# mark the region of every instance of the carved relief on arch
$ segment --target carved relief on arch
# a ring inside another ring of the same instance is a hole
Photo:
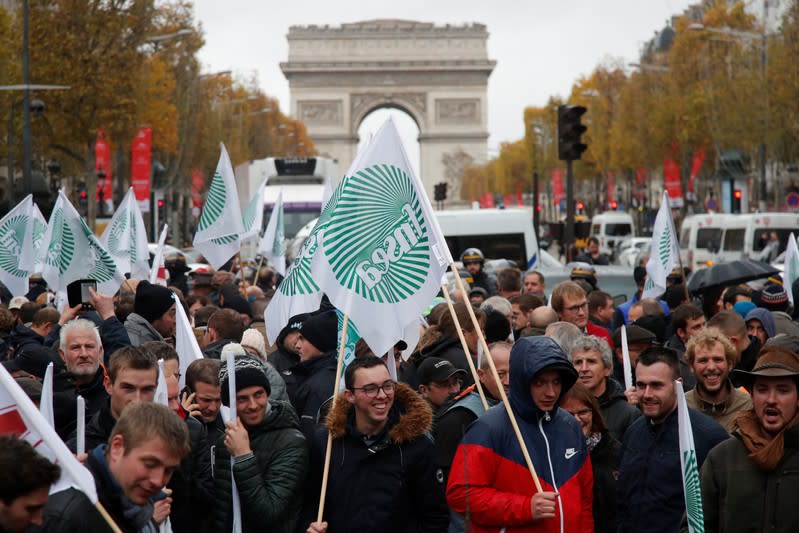
[[[297,103],[299,119],[307,124],[316,125],[340,125],[342,121],[342,102],[339,100],[302,100]]]
[[[355,93],[350,95],[352,126],[352,132],[356,130],[367,114],[379,107],[398,107],[409,113],[416,123],[420,130],[424,129],[427,109],[426,102],[426,93]]]

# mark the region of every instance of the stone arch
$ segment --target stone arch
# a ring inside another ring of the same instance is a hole
[[[430,195],[436,182],[448,180],[452,193],[460,189],[459,176],[464,162],[487,160],[487,81],[496,63],[487,57],[487,29],[481,24],[455,26],[400,20],[373,20],[335,26],[294,26],[288,31],[289,57],[280,67],[289,82],[292,114],[304,122],[320,153],[338,159],[340,168],[345,168],[355,156],[358,142],[358,127],[369,113],[382,108],[396,108],[408,114],[417,124],[419,131],[421,177]]]

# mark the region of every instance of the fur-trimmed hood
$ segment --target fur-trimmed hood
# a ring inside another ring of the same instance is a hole
[[[427,402],[407,385],[398,382],[395,386],[394,403],[389,414],[389,425],[399,414],[399,418],[390,426],[389,436],[394,443],[401,444],[407,443],[432,430],[433,413]],[[326,426],[333,438],[339,438],[345,435],[347,429],[349,412],[352,407],[342,391],[336,398],[334,404],[327,417]]]

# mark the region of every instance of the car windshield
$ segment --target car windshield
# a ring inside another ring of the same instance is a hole
[[[630,224],[626,223],[615,223],[611,224],[606,224],[606,235],[611,236],[626,236],[632,234],[632,228]]]

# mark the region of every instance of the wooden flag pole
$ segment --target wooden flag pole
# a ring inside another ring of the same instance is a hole
[[[253,286],[257,286],[257,284],[259,277],[260,271],[262,267],[264,261],[264,257],[262,253],[261,255],[254,279],[253,284]]]
[[[483,347],[484,355],[487,359],[493,376],[497,383],[501,383],[500,379],[486,342],[481,328],[478,322],[464,286],[458,270],[455,264],[451,263],[450,268],[453,273],[473,324],[478,334],[479,341]],[[501,385],[498,390],[524,457],[526,463],[534,482],[538,492],[544,492],[536,472],[527,448],[507,396],[504,389]]]
[[[339,398],[339,392],[344,355],[345,346],[346,346],[349,316],[346,312],[343,316],[341,339],[338,356],[334,389],[334,396],[331,410],[335,408],[335,405]],[[317,517],[317,522],[322,522],[329,474],[329,470],[332,451],[332,434],[328,431],[328,436],[327,440],[320,498]]]
[[[96,508],[111,529],[115,533],[123,533],[119,527],[115,522],[101,503],[98,500],[95,504]]]
[[[470,351],[462,331],[461,326],[454,309],[446,284],[442,284],[441,288],[460,339],[463,350],[483,406],[485,410],[490,409],[477,373],[474,362],[471,356]]]

